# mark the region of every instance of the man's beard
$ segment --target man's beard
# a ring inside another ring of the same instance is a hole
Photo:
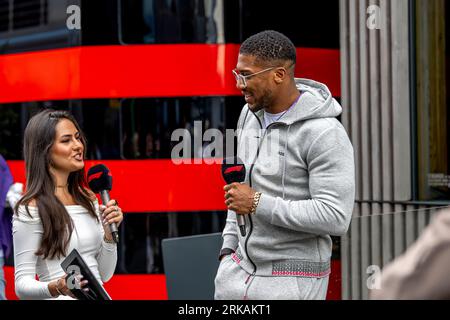
[[[273,99],[272,98],[272,91],[268,89],[267,89],[263,91],[263,94],[259,100],[260,101],[255,102],[255,104],[251,106],[249,104],[249,107],[252,112],[256,112],[261,110],[264,109],[268,109],[270,106]]]

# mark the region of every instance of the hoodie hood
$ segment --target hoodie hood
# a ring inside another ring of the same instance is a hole
[[[300,98],[295,106],[288,110],[284,116],[278,121],[289,125],[299,121],[320,118],[335,118],[342,113],[342,108],[338,102],[333,98],[331,93],[327,86],[323,84],[313,80],[301,78],[296,78],[295,80],[296,86],[301,93]],[[263,116],[263,110],[262,109],[255,113],[259,118]]]

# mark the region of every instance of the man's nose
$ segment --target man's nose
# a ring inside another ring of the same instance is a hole
[[[245,86],[244,81],[240,80],[238,80],[237,79],[236,84],[237,89],[242,90],[246,88],[246,84]]]

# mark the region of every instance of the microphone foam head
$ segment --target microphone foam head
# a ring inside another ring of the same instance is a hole
[[[94,193],[98,193],[103,190],[111,191],[112,185],[112,176],[109,170],[106,166],[102,164],[98,164],[90,168],[87,175],[88,184],[90,188]]]
[[[222,169],[222,175],[224,179],[227,184],[230,184],[234,182],[242,182],[245,180],[246,170],[245,166],[242,161],[239,157],[229,157],[231,158],[226,158],[223,160]]]

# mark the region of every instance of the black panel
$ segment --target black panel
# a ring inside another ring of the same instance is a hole
[[[28,27],[39,26],[41,21],[41,0],[14,0],[13,11],[13,29],[18,29]]]
[[[9,0],[0,0],[0,32],[7,31],[9,28]]]
[[[303,1],[280,0],[275,3],[255,0],[223,0],[223,26],[217,25],[220,21],[215,18],[215,9],[220,2],[213,0],[208,1],[188,0],[94,0],[81,0],[76,3],[81,3],[82,35],[80,43],[77,30],[67,31],[65,24],[68,15],[58,7],[53,6],[46,1],[40,6],[41,0],[15,0],[13,27],[20,30],[27,28],[26,35],[32,35],[28,49],[25,43],[21,43],[18,50],[9,49],[2,53],[30,51],[44,49],[66,47],[72,45],[93,45],[183,43],[240,43],[254,33],[268,29],[273,29],[288,35],[297,47],[339,48],[339,0]],[[7,0],[0,0],[0,32],[7,30],[9,23]],[[11,33],[9,43],[15,43],[22,33]],[[48,22],[48,11],[56,21]],[[0,39],[0,47],[5,44]]]
[[[210,6],[205,6],[204,1],[190,0],[160,0],[150,1],[146,0],[136,1],[122,1],[121,6],[122,12],[121,16],[122,20],[123,42],[128,43],[213,43],[217,42],[217,27],[213,16],[215,7],[217,3],[215,0],[210,0]]]
[[[118,33],[117,6],[117,0],[81,0],[82,19],[82,45],[100,45],[119,44]],[[134,0],[129,2],[135,2]]]
[[[264,30],[271,29],[281,32],[291,39],[296,47],[340,48],[339,23],[339,0],[313,1],[300,1],[282,0],[272,1],[246,0],[242,2],[242,11],[243,15],[242,20],[242,32],[243,38],[240,42],[251,35]]]
[[[79,123],[86,135],[88,143],[87,154],[88,159],[128,159],[171,158],[172,147],[180,141],[171,141],[172,132],[176,129],[193,129],[196,122],[200,121],[203,135],[207,129],[219,129],[222,133],[227,129],[235,129],[243,102],[242,97],[185,97],[180,98],[103,99],[94,99],[63,101],[56,101],[4,104],[0,104],[0,150],[9,160],[22,159],[21,143],[26,125],[30,117],[42,108],[51,108],[71,111]],[[201,152],[192,149],[191,156],[198,157]]]

